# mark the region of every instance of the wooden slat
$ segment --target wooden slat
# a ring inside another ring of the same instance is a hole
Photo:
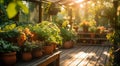
[[[73,48],[71,49],[70,49],[66,52],[61,54],[60,58],[62,58],[59,60],[63,60],[67,58],[66,56],[72,52],[75,52],[73,51],[77,50],[77,48]]]
[[[77,65],[79,66],[83,65],[81,66],[86,66],[88,64],[92,57],[93,57],[97,54],[95,54],[98,50],[98,48],[100,47],[96,46],[93,51],[89,53],[87,57],[79,64]]]
[[[109,52],[110,48],[108,46],[107,52],[108,54],[106,56],[106,60],[105,64],[106,66],[109,61],[110,56]]]
[[[79,64],[85,57],[86,59],[86,57],[90,51],[92,51],[94,47],[89,47],[88,50],[84,51],[84,48],[82,54],[79,55],[76,60],[72,62],[69,66],[75,66]]]
[[[105,66],[105,63],[107,63],[109,58],[109,53],[108,55],[109,47],[103,46],[79,46],[81,47],[76,47],[69,49],[62,49],[61,52],[62,50],[60,62],[60,66],[96,66],[94,65],[99,66]],[[92,53],[95,55],[90,54]]]
[[[106,62],[106,57],[108,53],[108,47],[105,47],[99,60],[97,64],[98,65],[104,66]]]
[[[89,47],[83,47],[79,48],[76,50],[72,52],[74,53],[70,53],[69,55],[67,55],[68,58],[66,58],[70,60],[66,60],[60,63],[61,66],[67,66],[68,65],[75,60],[77,56],[80,56],[78,54],[82,51],[84,51],[82,50]],[[69,57],[69,56],[70,56],[71,57]]]
[[[96,62],[97,64],[97,60],[98,60],[103,49],[103,47],[99,47],[97,51],[93,57],[92,57],[87,65],[88,66],[95,66]],[[91,50],[91,52],[92,52],[92,51]]]

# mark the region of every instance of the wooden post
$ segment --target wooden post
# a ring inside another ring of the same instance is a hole
[[[39,22],[43,21],[42,20],[42,0],[40,0],[39,7]]]
[[[69,8],[69,12],[68,13],[70,18],[69,19],[69,23],[71,27],[69,28],[72,29],[72,8]]]
[[[117,24],[118,17],[117,14],[118,2],[119,1],[115,0],[113,2],[115,11],[114,14],[114,19],[115,17],[114,22],[116,26]],[[117,42],[115,40],[114,42],[114,46],[113,44],[114,50],[115,50],[119,49],[118,48]],[[114,28],[115,32],[119,29],[115,26]]]
[[[56,60],[56,66],[60,66],[60,54],[58,54],[58,58]]]

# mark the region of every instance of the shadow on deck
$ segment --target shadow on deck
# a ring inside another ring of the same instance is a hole
[[[69,49],[64,49],[60,50],[62,51],[60,59],[60,66],[105,66],[106,64],[109,60],[109,51],[110,47],[106,46],[79,46]]]

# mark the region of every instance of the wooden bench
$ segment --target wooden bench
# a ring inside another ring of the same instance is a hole
[[[17,66],[52,66],[50,65],[55,66],[59,66],[60,59],[60,55],[61,51],[58,51],[54,53],[53,54],[44,56],[40,58],[31,60],[31,61],[27,62],[21,61],[23,62],[18,62],[14,65]]]

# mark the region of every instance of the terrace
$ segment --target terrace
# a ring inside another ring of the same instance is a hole
[[[108,66],[119,66],[120,64],[120,32],[120,1],[118,0],[0,0],[0,53],[0,66]]]

